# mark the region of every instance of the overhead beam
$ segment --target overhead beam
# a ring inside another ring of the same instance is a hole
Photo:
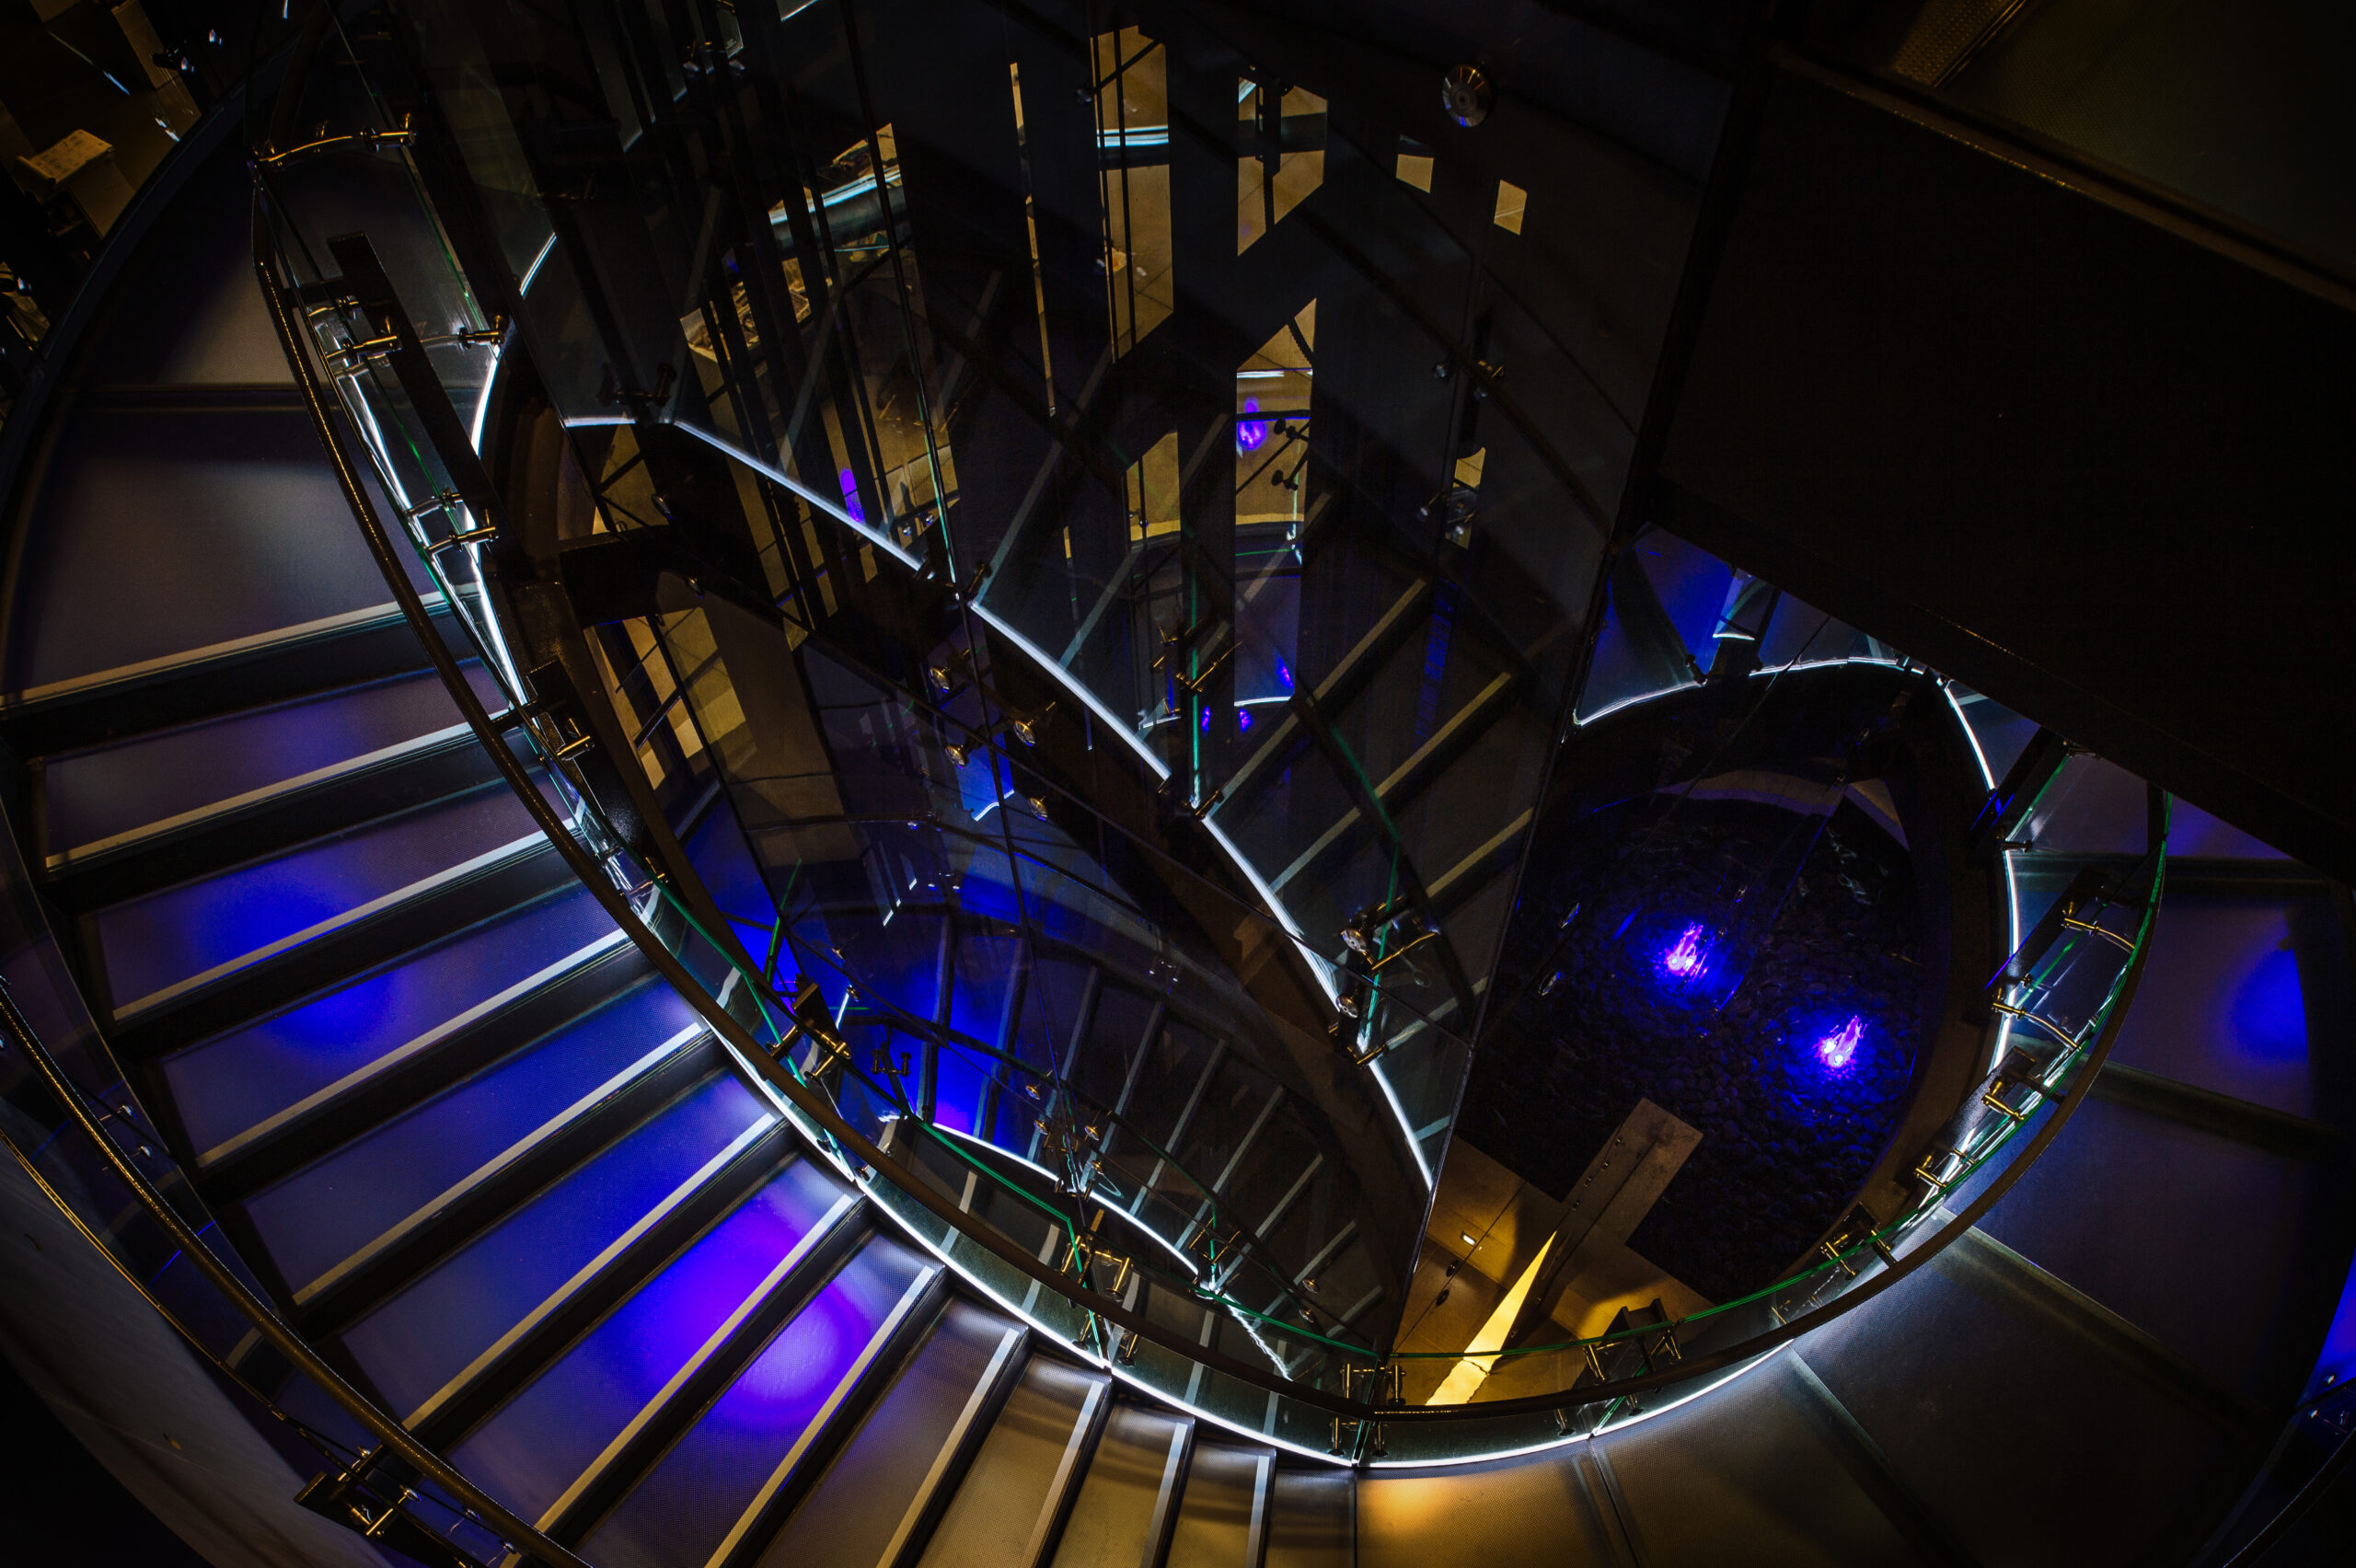
[[[2356,684],[2329,677],[2356,664],[2356,633],[2339,588],[2356,570],[2356,469],[2344,456],[2356,415],[2356,290],[2117,177],[2097,175],[1803,59],[1780,61],[1666,447],[1655,520],[2334,876],[2356,877]]]

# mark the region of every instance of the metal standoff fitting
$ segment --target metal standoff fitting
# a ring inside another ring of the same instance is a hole
[[[1468,128],[1478,126],[1486,119],[1494,101],[1494,91],[1490,81],[1476,65],[1461,64],[1449,71],[1443,79],[1442,107],[1450,118],[1461,126]]]

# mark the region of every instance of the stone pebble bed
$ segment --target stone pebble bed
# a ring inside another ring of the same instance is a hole
[[[1628,1240],[1634,1251],[1715,1302],[1750,1293],[1780,1277],[1846,1210],[1885,1149],[1904,1106],[1916,1055],[1923,960],[1921,905],[1907,851],[1853,803],[1820,820],[1752,801],[1690,801],[1645,823],[1642,805],[1594,817],[1525,882],[1526,930],[1552,939],[1505,955],[1500,990],[1518,998],[1482,1043],[1461,1126],[1469,1139],[1544,1190],[1564,1194],[1642,1098],[1697,1127],[1703,1138]],[[1665,962],[1687,928],[1727,922],[1735,888],[1754,884],[1732,929],[1688,976]],[[1856,1018],[1864,1029],[1845,1066],[1829,1066],[1817,1047]],[[1759,900],[1782,892],[1769,920]]]

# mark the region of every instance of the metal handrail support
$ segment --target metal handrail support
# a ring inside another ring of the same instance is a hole
[[[315,1383],[389,1451],[461,1502],[512,1549],[551,1568],[589,1568],[583,1561],[496,1502],[342,1378],[275,1309],[219,1258],[105,1131],[85,1095],[40,1041],[0,980],[0,1029],[24,1055],[64,1111],[153,1220],[161,1226],[180,1251],[269,1344]]]
[[[803,1115],[856,1163],[865,1165],[971,1243],[1065,1298],[1101,1323],[1126,1329],[1202,1366],[1328,1414],[1363,1422],[1446,1422],[1552,1410],[1563,1403],[1560,1392],[1457,1406],[1411,1406],[1377,1412],[1363,1401],[1288,1379],[1214,1349],[1070,1277],[975,1218],[845,1120],[831,1103],[777,1060],[698,983],[681,960],[658,940],[549,805],[509,749],[451,653],[433,633],[423,605],[337,435],[332,416],[294,327],[289,302],[271,269],[268,216],[257,199],[253,262],[284,352],[363,538],[455,702],[519,801],[580,881],[660,973],[727,1044],[733,1057]],[[2144,943],[2131,966],[2113,1010],[2070,1088],[2056,1097],[2054,1112],[2013,1160],[1965,1211],[1868,1281],[1759,1335],[1664,1369],[1613,1381],[1614,1395],[1646,1393],[1739,1363],[1808,1332],[1892,1287],[1970,1228],[2042,1154],[2082,1104],[2122,1020],[2149,950]]]
[[[780,1104],[794,1107],[822,1135],[963,1238],[1103,1322],[1126,1329],[1198,1365],[1320,1411],[1357,1420],[1376,1419],[1362,1400],[1295,1382],[1207,1347],[1074,1280],[975,1218],[849,1124],[826,1098],[776,1060],[694,979],[679,957],[652,933],[535,788],[522,763],[501,744],[478,698],[424,619],[416,591],[353,467],[290,314],[289,294],[271,269],[268,215],[257,206],[254,261],[283,348],[363,536],[458,708],[522,803],[569,866],[651,963],[711,1026],[745,1070],[757,1074]],[[2147,946],[2133,958],[2118,1002],[2076,1081],[2060,1096],[2047,1123],[1963,1215],[1853,1291],[1731,1347],[1697,1355],[1676,1367],[1620,1381],[1616,1391],[1633,1393],[1668,1386],[1741,1361],[1806,1332],[1887,1289],[1957,1238],[2025,1172],[2073,1113],[2109,1046],[2141,970]],[[1415,1407],[1384,1412],[1380,1419],[1404,1423],[1482,1418],[1556,1408],[1557,1394],[1456,1407]]]
[[[834,1107],[769,1056],[740,1022],[715,1001],[675,953],[658,940],[550,806],[509,748],[448,648],[434,633],[423,605],[335,432],[333,419],[295,331],[284,292],[272,273],[268,215],[256,198],[253,265],[291,370],[364,541],[456,705],[507,784],[569,869],[662,975],[728,1046],[733,1056],[858,1161],[872,1168],[967,1239],[1084,1309],[1212,1368],[1333,1413],[1356,1414],[1356,1401],[1268,1375],[1247,1363],[1201,1345],[1111,1298],[1080,1286],[971,1217],[853,1127]]]

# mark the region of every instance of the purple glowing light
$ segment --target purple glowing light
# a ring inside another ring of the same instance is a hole
[[[1836,1071],[1847,1068],[1862,1042],[1864,1024],[1861,1017],[1854,1015],[1839,1029],[1816,1042],[1815,1052],[1825,1066]]]
[[[1705,928],[1697,923],[1685,928],[1675,943],[1662,960],[1662,966],[1670,974],[1680,978],[1689,978],[1699,973],[1703,965],[1703,940]]]
[[[1238,709],[1238,723],[1239,731],[1248,731],[1253,725],[1253,716],[1248,709]]]
[[[860,497],[857,478],[853,471],[846,468],[839,471],[838,481],[845,499],[846,510],[853,523],[863,526],[867,521]]]
[[[1258,413],[1257,399],[1246,399],[1244,406],[1244,417],[1240,418],[1237,424],[1236,440],[1239,453],[1247,453],[1258,449],[1267,439],[1268,432],[1265,422],[1253,417]]]

